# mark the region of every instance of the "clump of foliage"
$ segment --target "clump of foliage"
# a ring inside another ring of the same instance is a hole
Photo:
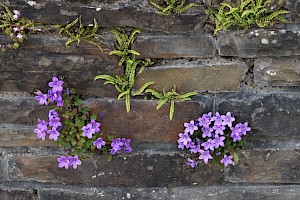
[[[65,36],[69,37],[69,38],[66,42],[66,47],[69,47],[70,44],[77,41],[77,45],[79,45],[81,41],[82,40],[88,43],[92,44],[96,46],[102,51],[104,51],[103,50],[100,45],[101,43],[104,44],[103,37],[97,33],[99,28],[98,24],[95,18],[93,24],[89,24],[89,25],[85,27],[82,23],[81,16],[80,17],[75,19],[74,21],[69,24],[65,25],[54,25],[54,27],[59,28],[61,28],[60,29],[59,33]]]
[[[67,170],[70,165],[75,169],[81,164],[81,160],[84,156],[93,154],[96,149],[103,154],[108,156],[109,161],[114,154],[129,153],[133,150],[130,146],[130,139],[122,138],[117,138],[113,136],[108,136],[108,142],[102,139],[103,135],[100,131],[100,123],[96,121],[97,119],[97,115],[91,114],[89,108],[85,106],[81,96],[76,93],[75,90],[64,89],[63,86],[64,82],[56,77],[52,77],[52,82],[49,82],[50,89],[47,94],[43,94],[41,91],[37,91],[35,99],[38,100],[40,105],[47,105],[56,103],[56,108],[50,110],[48,116],[48,120],[44,120],[38,119],[37,127],[34,131],[38,139],[45,140],[46,136],[49,135],[49,139],[54,141],[65,150],[68,157],[64,156],[64,155],[57,159],[59,163],[60,168],[65,167]]]
[[[135,34],[141,31],[138,29],[134,29],[131,33],[127,35],[125,31],[120,29],[113,29],[111,32],[115,34],[115,45],[117,49],[110,52],[110,55],[117,55],[121,57],[119,64],[124,67],[124,75],[123,77],[116,75],[100,75],[96,76],[94,80],[100,79],[105,80],[104,85],[109,84],[114,85],[117,90],[120,94],[118,95],[118,99],[124,98],[125,100],[127,113],[130,111],[130,100],[131,96],[134,96],[142,94],[146,88],[150,85],[154,84],[154,82],[148,82],[144,84],[138,91],[134,92],[132,90],[135,82],[135,78],[137,74],[142,72],[144,68],[154,63],[150,59],[140,60],[136,59],[135,56],[140,54],[136,51],[131,49],[131,45],[133,44]],[[137,73],[137,68],[139,70]]]
[[[278,10],[274,12],[267,12],[266,6],[272,1],[268,0],[241,0],[241,4],[237,7],[233,7],[229,4],[225,2],[221,3],[219,10],[215,10],[211,8],[206,9],[206,13],[215,24],[216,26],[214,33],[216,33],[221,30],[226,30],[230,27],[235,27],[239,28],[246,30],[255,25],[262,27],[270,26],[275,24],[276,20],[284,22],[289,22],[285,18],[280,15],[290,13],[286,10]]]
[[[164,89],[161,93],[156,91],[157,90],[149,89],[148,89],[144,92],[149,93],[154,97],[160,100],[158,100],[157,110],[161,108],[165,103],[170,103],[170,109],[169,116],[170,120],[172,120],[175,108],[175,100],[185,101],[187,100],[191,100],[190,96],[196,95],[198,93],[196,92],[189,92],[185,94],[179,94],[176,90],[176,86],[174,86],[172,90],[168,92],[165,92]]]
[[[248,122],[242,123],[238,123],[234,125],[235,119],[230,112],[227,112],[226,115],[220,115],[217,111],[213,117],[211,112],[208,113],[204,114],[195,121],[193,120],[184,124],[185,129],[184,132],[179,134],[178,145],[178,149],[188,149],[191,153],[190,157],[187,164],[193,168],[195,168],[199,163],[212,164],[222,163],[226,167],[229,165],[238,164],[238,155],[235,151],[242,148],[247,144],[245,138],[247,134],[252,130],[248,126]]]
[[[20,12],[17,10],[10,11],[10,9],[3,4],[2,3],[2,7],[4,8],[4,10],[0,12],[0,31],[9,36],[12,37],[12,43],[0,43],[0,47],[3,52],[8,48],[12,48],[17,49],[20,45],[26,38],[26,33],[28,33],[30,29],[34,31],[35,22],[30,20],[26,18],[20,18]]]
[[[110,52],[109,55],[116,55],[121,57],[120,61],[119,62],[119,66],[123,66],[122,65],[126,60],[130,60],[135,57],[135,55],[139,56],[140,55],[139,52],[136,51],[132,49],[131,48],[135,40],[135,35],[142,32],[141,31],[141,30],[137,28],[136,28],[129,34],[130,35],[126,34],[125,30],[118,28],[114,28],[116,29],[111,29],[111,33],[113,33],[115,37],[114,42],[115,42],[115,46],[117,49]]]
[[[179,14],[184,12],[197,4],[193,3],[186,4],[186,0],[181,0],[181,2],[178,1],[180,0],[165,0],[164,3],[165,4],[160,5],[153,2],[150,2],[152,5],[158,9],[157,13],[161,15],[169,16],[174,13]]]

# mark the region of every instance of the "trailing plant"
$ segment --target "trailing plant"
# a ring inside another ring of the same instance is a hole
[[[108,136],[108,142],[102,139],[103,135],[100,131],[100,124],[97,120],[98,116],[94,114],[91,114],[89,109],[84,103],[80,96],[72,89],[64,89],[63,86],[64,82],[56,77],[52,77],[52,82],[49,82],[50,89],[47,94],[43,94],[41,91],[37,91],[35,99],[38,100],[40,105],[48,105],[56,103],[56,108],[50,110],[48,116],[48,120],[44,120],[38,119],[37,127],[34,131],[38,139],[45,140],[46,136],[49,135],[49,139],[54,141],[66,151],[67,157],[64,155],[57,159],[59,163],[60,168],[65,167],[67,170],[71,165],[75,169],[81,164],[81,160],[87,155],[90,155],[94,153],[96,149],[103,154],[108,156],[109,161],[111,159],[112,155],[122,153],[129,153],[133,150],[130,146],[130,139],[122,138],[117,138],[113,136]]]
[[[267,12],[266,6],[272,1],[268,0],[241,0],[241,4],[237,7],[233,7],[229,4],[225,2],[221,3],[219,10],[215,10],[209,7],[205,12],[214,23],[215,23],[216,27],[214,31],[215,35],[219,30],[226,30],[230,27],[234,27],[241,28],[246,30],[255,25],[262,27],[270,26],[275,24],[276,20],[284,22],[288,22],[288,20],[281,16],[290,12],[286,10],[278,10],[274,12]]]
[[[187,164],[193,168],[194,168],[200,163],[204,163],[208,164],[211,163],[215,164],[218,163],[222,163],[226,167],[229,165],[238,164],[238,155],[235,151],[243,147],[247,144],[245,138],[246,136],[251,130],[247,122],[243,123],[238,123],[234,126],[235,119],[230,112],[227,112],[226,115],[220,115],[217,111],[213,117],[211,112],[203,115],[195,121],[193,120],[184,124],[185,129],[184,132],[179,134],[178,145],[178,149],[188,149],[191,153],[190,157]]]
[[[95,18],[93,24],[91,24],[85,27],[82,23],[81,16],[80,17],[75,19],[74,21],[69,24],[65,25],[54,25],[55,28],[60,28],[60,29],[59,33],[68,37],[70,38],[66,41],[66,47],[69,47],[70,44],[76,41],[78,46],[82,40],[88,43],[92,44],[96,46],[102,51],[104,50],[100,47],[100,43],[104,44],[103,37],[97,33],[99,28],[98,24]]]
[[[125,99],[126,109],[127,112],[130,112],[130,100],[131,96],[141,95],[145,90],[148,86],[154,84],[154,82],[148,82],[142,85],[140,89],[135,92],[132,90],[135,83],[135,78],[137,74],[142,73],[143,69],[154,63],[150,59],[140,60],[136,59],[135,56],[140,54],[136,51],[131,49],[131,45],[132,45],[134,41],[134,37],[136,33],[140,33],[140,29],[134,29],[128,36],[125,31],[120,29],[113,29],[112,31],[115,35],[115,43],[117,50],[110,51],[110,55],[116,55],[122,57],[118,65],[124,65],[124,75],[123,77],[116,75],[100,75],[96,76],[94,80],[100,79],[105,80],[104,85],[109,84],[114,85],[116,89],[120,94],[118,95],[118,99]],[[137,73],[137,68],[139,70]]]
[[[184,12],[194,6],[197,6],[197,4],[193,3],[186,4],[186,0],[181,0],[181,2],[178,1],[180,0],[165,0],[163,5],[160,5],[153,2],[150,2],[154,7],[158,9],[157,13],[161,15],[169,16],[174,13],[179,14]]]
[[[173,88],[171,91],[167,92],[164,91],[164,89],[161,93],[156,91],[152,89],[148,89],[144,92],[149,93],[154,97],[160,100],[158,100],[157,110],[161,108],[165,103],[170,103],[170,109],[169,116],[170,120],[172,120],[175,108],[175,100],[185,101],[187,100],[191,100],[190,96],[196,95],[198,93],[196,92],[189,92],[185,94],[180,94],[176,91],[176,87],[175,84]]]
[[[12,37],[12,43],[0,43],[0,47],[3,53],[7,48],[12,48],[17,49],[20,45],[26,38],[26,34],[30,31],[29,30],[35,31],[35,22],[30,20],[26,18],[20,18],[21,14],[18,10],[9,11],[11,10],[3,4],[1,4],[4,9],[4,10],[0,12],[0,31],[9,36]]]

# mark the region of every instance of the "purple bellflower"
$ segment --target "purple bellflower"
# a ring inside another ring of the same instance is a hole
[[[230,164],[234,164],[234,162],[232,160],[233,156],[228,156],[225,154],[223,158],[220,162],[224,164],[225,168],[226,167]]]
[[[195,126],[195,124],[194,120],[192,120],[188,123],[184,123],[184,127],[186,127],[184,132],[191,133],[189,134],[193,135],[194,131],[199,129],[197,128],[199,127]]]
[[[107,143],[104,141],[103,140],[101,137],[99,138],[95,141],[94,140],[93,145],[97,147],[97,149],[101,149],[102,147],[103,146]]]

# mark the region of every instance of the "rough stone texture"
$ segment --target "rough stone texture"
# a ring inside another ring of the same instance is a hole
[[[299,93],[294,92],[270,93],[263,92],[259,93],[252,91],[245,91],[238,93],[224,93],[216,94],[216,103],[215,111],[219,111],[221,113],[232,112],[237,118],[238,122],[249,122],[253,132],[253,138],[261,139],[290,138],[299,138],[300,125],[299,127],[300,113],[299,104],[300,98]]]
[[[286,7],[290,12],[291,17],[290,18],[291,22],[295,23],[299,23],[300,21],[300,2],[297,0],[287,0]]]
[[[169,119],[169,112],[170,104],[163,105],[159,110],[156,110],[157,102],[148,100],[143,101],[139,100],[131,100],[131,110],[128,114],[125,108],[125,104],[124,100],[103,100],[99,99],[88,103],[93,113],[103,113],[104,117],[102,121],[101,129],[110,134],[115,134],[135,139],[139,141],[171,141],[175,142],[178,138],[178,134],[183,131],[183,123],[192,119],[198,117],[199,113],[208,112],[212,106],[212,99],[206,98],[205,96],[197,102],[186,101],[184,102],[175,102],[175,110],[172,122]]]
[[[208,98],[204,96],[197,102],[188,101],[175,103],[175,113],[172,121],[169,120],[169,104],[164,105],[161,109],[157,110],[156,111],[157,101],[149,100],[131,100],[131,111],[127,114],[124,100],[108,99],[91,99],[87,101],[87,105],[91,108],[91,112],[97,114],[103,113],[104,117],[101,121],[103,130],[107,133],[120,135],[143,141],[176,141],[179,133],[183,131],[183,127],[182,124],[192,118],[197,118],[199,113],[208,112],[212,106],[212,99]],[[5,98],[0,98],[0,120],[2,123],[29,124],[36,124],[38,118],[47,119],[47,115],[50,108],[49,106],[41,106],[35,101],[33,97]],[[18,115],[15,114],[17,111]]]
[[[236,35],[236,32],[218,32],[217,47],[218,51],[221,56],[236,56],[244,58],[253,58],[267,56],[285,56],[300,55],[300,33],[299,29],[295,28],[290,30],[283,29],[275,30],[271,30],[257,29],[249,30],[245,33]]]
[[[34,130],[37,126],[28,126],[12,124],[0,124],[0,146],[3,147],[10,147],[31,146],[40,146],[47,145],[45,146],[53,145],[53,143],[48,140],[47,141],[37,140],[35,135]]]
[[[214,56],[215,54],[214,39],[209,35],[203,35],[191,36],[187,37],[183,35],[173,35],[171,36],[139,36],[136,43],[134,44],[133,48],[139,52],[143,57],[160,58],[209,58]]]
[[[229,200],[233,199],[254,200],[262,200],[260,199],[269,200],[280,200],[284,199],[291,200],[298,200],[300,197],[300,189],[298,185],[290,186],[238,186],[216,187],[192,187],[194,188],[189,187],[171,188],[170,199],[183,200],[191,199],[196,200]]]
[[[61,190],[45,190],[39,191],[39,200],[66,200],[70,199],[75,200],[80,200],[84,199],[93,200],[108,200],[131,199],[142,200],[153,199],[168,199],[168,192],[167,188],[162,187],[158,188],[121,188],[120,187],[116,188],[108,187],[110,188],[93,188],[86,192],[69,191]]]
[[[126,27],[139,27],[144,30],[155,30],[167,32],[181,32],[185,33],[196,32],[198,33],[203,31],[202,28],[207,17],[203,12],[204,8],[202,7],[197,7],[198,12],[191,15],[175,15],[171,17],[167,17],[156,14],[153,7],[151,5],[152,13],[149,7],[140,9],[132,7],[131,5],[126,5],[122,3],[115,8],[112,4],[111,8],[105,8],[106,5],[100,2],[90,3],[86,2],[80,3],[75,3],[48,1],[38,2],[33,6],[29,6],[26,2],[15,0],[10,0],[12,7],[18,8],[23,14],[23,16],[36,21],[48,24],[64,24],[69,23],[77,17],[83,16],[83,22],[86,24],[92,23],[94,18],[96,19],[100,27],[110,28],[119,26]]]
[[[1,123],[32,123],[36,121],[38,117],[37,115],[32,118],[30,118],[31,112],[33,112],[37,109],[42,108],[39,110],[43,110],[44,115],[41,116],[47,116],[46,113],[47,113],[49,108],[44,106],[38,107],[38,104],[34,100],[32,97],[27,97],[11,98],[1,97],[0,100],[0,114],[1,112],[0,119]]]
[[[150,87],[161,92],[163,90],[170,91],[173,87],[173,85],[176,85],[177,91],[180,93],[185,93],[193,91],[234,91],[238,90],[241,81],[244,77],[248,69],[244,62],[239,62],[213,62],[209,63],[203,62],[193,64],[185,63],[181,65],[179,64],[175,65],[163,66],[150,67],[145,69],[141,74],[137,75],[135,88],[137,89],[141,87],[145,83],[149,81],[153,81],[156,83]]]
[[[231,182],[235,183],[239,182],[256,183],[300,183],[300,155],[298,150],[296,151],[291,150],[289,151],[263,151],[265,150],[258,151],[252,150],[254,151],[247,151],[240,151],[239,156],[239,162],[237,166],[231,167],[228,173],[226,173],[225,180]]]
[[[33,157],[29,156],[13,156],[14,163],[9,174],[10,180],[17,181],[31,181],[61,183],[82,184],[90,187],[113,186],[161,187],[168,186],[192,185],[194,183],[200,185],[210,185],[219,181],[222,177],[222,167],[212,167],[210,171],[206,165],[199,167],[195,170],[191,169],[185,165],[187,158],[177,154],[169,155],[154,155],[132,154],[125,157],[116,157],[111,160],[113,161],[107,161],[105,157],[92,158],[84,160],[82,165],[76,169],[76,174],[73,169],[66,170],[57,168],[57,164],[56,157],[50,156]]]
[[[38,198],[36,193],[32,190],[24,190],[26,191],[18,190],[6,190],[0,189],[0,194],[1,200],[33,200],[37,200]]]
[[[298,58],[261,58],[263,59],[259,59],[255,60],[254,65],[254,80],[257,85],[264,86],[299,86],[300,84],[300,63]]]

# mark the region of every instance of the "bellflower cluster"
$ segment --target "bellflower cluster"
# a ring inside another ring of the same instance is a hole
[[[96,150],[100,151],[111,159],[111,156],[115,154],[126,153],[131,153],[132,149],[130,145],[131,140],[124,138],[116,138],[112,136],[108,136],[108,141],[104,141],[101,136],[100,129],[101,124],[96,121],[97,115],[91,115],[88,107],[84,105],[83,101],[78,94],[76,94],[74,90],[64,89],[64,82],[56,77],[53,77],[48,85],[50,88],[47,94],[37,91],[35,99],[39,102],[40,105],[48,105],[55,104],[56,108],[50,110],[48,114],[48,120],[38,119],[37,127],[34,131],[38,139],[45,140],[47,136],[68,152],[67,156],[63,155],[57,159],[59,168],[69,169],[70,166],[76,169],[78,165],[81,165],[81,159],[88,154],[92,153]],[[100,114],[100,118],[104,118],[104,114]]]
[[[120,154],[122,152],[127,153],[131,153],[132,151],[132,149],[130,145],[131,140],[130,139],[122,138],[123,139],[119,138],[115,138],[117,139],[113,139],[111,145],[112,148],[109,150],[112,155],[116,154]]]
[[[226,115],[221,115],[217,111],[214,116],[210,112],[202,115],[197,121],[192,120],[189,122],[183,124],[185,128],[184,133],[179,133],[179,139],[177,140],[179,149],[188,149],[192,154],[193,159],[188,158],[188,165],[194,168],[201,162],[207,163],[214,162],[220,162],[226,167],[229,165],[237,164],[238,159],[235,150],[243,147],[246,143],[244,138],[251,130],[247,122],[243,123],[238,123],[234,125],[235,119],[230,112],[227,112]]]

